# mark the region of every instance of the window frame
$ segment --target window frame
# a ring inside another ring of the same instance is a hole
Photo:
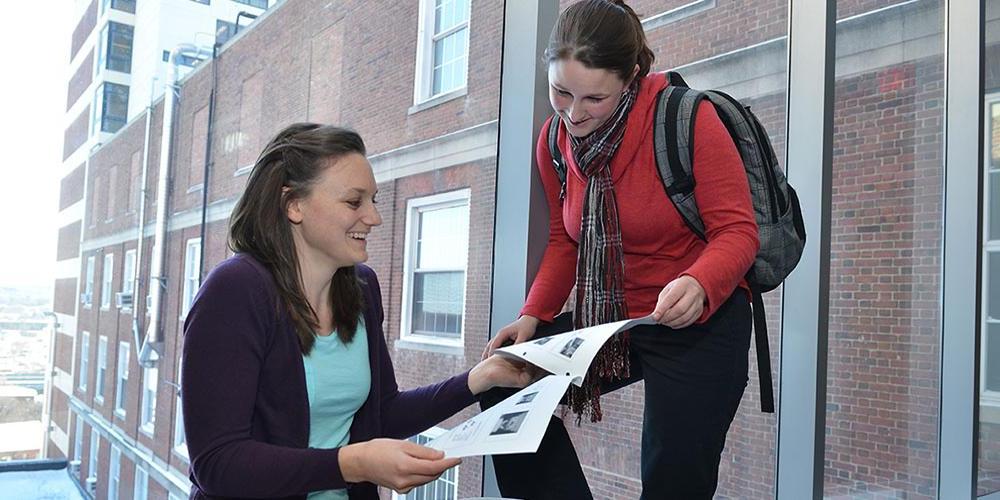
[[[95,273],[96,259],[96,255],[91,255],[87,257],[85,270],[83,300],[82,299],[83,307],[88,309],[92,308],[93,302],[93,293]]]
[[[268,8],[268,0],[263,0],[263,6],[259,5],[252,0],[232,0],[236,3],[241,4],[260,9],[265,10]],[[261,0],[257,0],[259,3]]]
[[[110,310],[112,300],[114,276],[114,253],[106,253],[103,257],[102,278],[101,289],[100,306],[101,310]]]
[[[437,15],[436,0],[420,0],[418,17],[417,48],[415,70],[414,103],[418,110],[422,109],[421,105],[434,105],[465,94],[468,87],[469,61],[469,52],[471,41],[471,0],[451,0],[455,1],[466,1],[465,21],[457,24],[440,33],[435,33],[435,27]],[[434,49],[436,43],[450,36],[465,29],[466,33],[464,84],[434,93],[434,70],[435,66]]]
[[[114,412],[115,416],[125,419],[126,413],[127,385],[129,376],[130,348],[130,344],[124,341],[119,343],[118,353],[116,367],[115,407]]]
[[[186,443],[186,436],[184,430],[184,425],[182,401],[180,388],[181,386],[182,373],[181,369],[183,356],[179,356],[176,373],[177,373],[177,380],[175,398],[175,409],[173,445],[172,447],[175,453],[189,461],[189,454]]]
[[[135,277],[137,249],[131,249],[124,252],[123,263],[123,269],[120,290],[122,294],[132,294],[132,305],[128,306],[124,306],[120,308],[121,312],[126,313],[131,311],[135,305],[135,298],[134,294],[135,284]]]
[[[151,367],[147,368],[143,368],[142,393],[142,400],[140,414],[140,430],[149,435],[153,436],[155,432],[156,414],[156,407],[158,391],[159,376],[157,367]]]
[[[90,331],[81,331],[82,336],[80,344],[79,354],[78,389],[82,392],[86,392],[88,388],[89,368],[89,349]]]
[[[98,339],[98,345],[96,369],[95,382],[95,400],[100,404],[104,404],[104,392],[106,387],[105,380],[107,369],[107,352],[108,340],[107,336],[100,335]]]
[[[989,350],[990,325],[1000,325],[1000,318],[991,318],[989,314],[990,270],[990,254],[1000,254],[1000,237],[989,240],[991,217],[1000,217],[1000,213],[991,214],[990,174],[1000,176],[1000,165],[991,166],[991,129],[992,125],[991,108],[1000,105],[1000,92],[986,94],[984,101],[984,126],[983,183],[982,250],[983,277],[980,294],[981,314],[979,390],[979,401],[981,405],[1000,409],[1000,391],[991,391],[987,389],[988,370],[990,365]],[[996,369],[1000,370],[1000,360],[998,360]]]
[[[95,426],[90,426],[90,449],[87,479],[96,479],[98,470],[100,445],[100,435]]]
[[[147,470],[136,462],[134,474],[133,493],[132,500],[148,500],[148,491],[149,475]]]
[[[182,280],[182,289],[180,309],[180,319],[182,320],[186,318],[200,285],[201,276],[202,242],[201,237],[186,239],[185,247]]]
[[[75,427],[74,446],[72,459],[78,463],[82,461],[83,451],[82,453],[83,441],[84,420],[80,414],[74,412],[73,414],[75,418]]]
[[[100,84],[95,91],[94,102],[92,109],[92,122],[91,127],[95,133],[115,133],[119,130],[127,123],[128,115],[128,107],[130,96],[130,86],[106,81]],[[119,104],[124,105],[124,114],[120,116],[118,115],[109,114],[108,109],[109,96],[114,97],[124,97],[124,102]]]
[[[108,21],[101,30],[100,40],[101,44],[99,57],[101,62],[98,71],[113,71],[123,74],[131,74],[131,68],[134,49],[135,34],[134,25],[113,21]],[[126,41],[128,46],[127,62],[125,54],[113,53],[115,48],[123,49]]]
[[[404,246],[403,292],[401,304],[400,335],[401,340],[452,347],[464,347],[465,324],[468,288],[468,262],[469,240],[468,229],[471,225],[471,189],[464,188],[456,190],[414,198],[407,201],[406,210],[406,221],[404,231]],[[457,337],[450,337],[428,333],[416,333],[412,331],[412,322],[415,275],[419,272],[439,271],[444,272],[454,272],[459,270],[463,273],[462,316]],[[467,230],[465,236],[466,254],[465,265],[461,268],[419,269],[416,264],[418,239],[420,228],[419,217],[424,211],[464,206],[469,210],[469,222],[466,226]]]
[[[418,492],[428,493],[422,489],[432,487],[433,485],[434,489],[430,496],[424,496],[420,498],[430,498],[439,499],[438,495],[437,486],[439,482],[452,485],[454,495],[444,500],[458,500],[459,496],[460,474],[460,469],[461,465],[456,465],[442,473],[438,478],[431,482],[411,490],[405,494],[400,494],[394,491],[392,493],[392,500],[405,500],[409,499]],[[434,426],[408,439],[408,441],[423,445],[446,432],[448,430]]]
[[[121,453],[121,451],[112,441],[111,446],[111,450],[108,477],[109,477],[107,495],[108,493],[108,500],[118,500],[120,495]]]

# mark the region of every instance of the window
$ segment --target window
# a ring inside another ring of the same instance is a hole
[[[129,373],[129,361],[130,351],[128,342],[121,342],[119,346],[117,365],[117,379],[115,405],[115,414],[123,418],[126,412],[125,408],[127,391],[127,385]]]
[[[148,496],[148,472],[142,467],[137,464],[135,470],[134,483],[133,500],[147,500]]]
[[[108,341],[106,336],[100,336],[98,346],[97,369],[95,385],[95,398],[99,403],[103,403],[105,384],[105,380],[107,364],[107,351]]]
[[[262,9],[267,9],[268,0],[233,0],[237,3],[243,4]]]
[[[985,210],[983,234],[984,250],[983,260],[984,272],[982,300],[983,317],[980,379],[981,403],[1000,407],[1000,95],[995,95],[988,98],[986,114],[987,121],[985,144],[987,148],[984,158],[986,166],[984,193]]]
[[[403,318],[402,332],[404,336],[412,336],[422,340],[460,344],[463,324],[465,277],[468,249],[469,203],[469,189],[408,201],[407,208]]]
[[[132,51],[134,28],[130,25],[110,21],[101,31],[101,49],[98,54],[99,60],[99,69],[106,69],[130,74],[131,70]]]
[[[101,309],[109,309],[111,304],[113,273],[113,254],[105,254],[102,272]]]
[[[175,404],[174,448],[177,453],[186,458],[188,457],[188,452],[186,444],[186,439],[184,427],[183,413],[180,386],[181,382],[181,368],[182,362],[180,358],[178,361],[177,378],[176,405]]]
[[[415,101],[419,103],[447,93],[465,88],[467,77],[470,5],[469,0],[421,0],[418,42]]]
[[[90,449],[87,478],[96,480],[98,468],[99,460],[100,435],[94,427],[91,427],[90,438]]]
[[[119,448],[113,444],[111,446],[111,459],[109,467],[108,500],[118,500],[119,496],[120,472],[121,452]]]
[[[185,254],[181,317],[186,317],[200,284],[201,238],[195,238],[187,241]]]
[[[129,96],[129,86],[105,82],[96,90],[92,116],[92,130],[102,132],[115,133],[125,125],[127,119]]]
[[[88,368],[89,356],[89,342],[90,336],[89,332],[82,332],[79,355],[80,356],[79,361],[79,388],[82,392],[87,390],[87,385],[89,366]]]
[[[393,492],[392,500],[458,500],[458,488],[459,466],[455,466],[445,472],[434,481],[414,489],[403,495]],[[423,445],[445,432],[445,430],[437,427],[432,427],[426,431],[408,440]]]
[[[182,53],[177,55],[177,63],[182,66],[193,67],[203,60],[192,55]],[[162,55],[162,62],[169,62],[170,51],[166,50],[163,50]]]
[[[236,24],[221,20],[217,20],[216,27],[216,43],[220,46],[224,44],[237,33],[237,26]]]
[[[123,296],[121,306],[123,310],[130,310],[134,301],[135,268],[136,264],[136,249],[125,251],[124,259],[121,289]]]
[[[79,462],[82,458],[83,436],[83,419],[79,414],[74,414],[76,420],[74,441],[73,454],[73,461]]]
[[[101,0],[101,12],[102,14],[107,11],[108,7],[112,9],[128,12],[134,14],[136,9],[136,0]]]
[[[206,5],[210,5],[210,0],[191,0],[194,1],[194,2]]]
[[[153,435],[155,424],[155,417],[158,377],[158,369],[154,367],[144,369],[141,416],[142,430]]]
[[[86,266],[84,290],[81,296],[81,302],[85,308],[90,308],[92,305],[92,297],[94,285],[95,263],[95,256],[89,256],[86,262]]]

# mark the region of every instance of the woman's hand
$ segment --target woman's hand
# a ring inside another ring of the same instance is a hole
[[[660,293],[652,317],[660,324],[676,329],[687,327],[696,321],[701,315],[705,307],[706,293],[698,281],[689,275],[683,275],[667,284]]]
[[[503,346],[506,342],[511,342],[515,344],[521,343],[531,339],[534,335],[540,320],[532,316],[524,315],[512,323],[500,329],[487,345],[482,354],[482,359],[485,360],[491,356],[495,350]]]
[[[469,373],[468,382],[470,390],[473,394],[479,394],[495,387],[506,387],[523,388],[532,382],[541,374],[542,370],[526,362],[506,358],[498,355],[490,357],[478,363]]]
[[[409,441],[390,439],[375,439],[370,441],[348,445],[340,449],[339,460],[342,475],[347,482],[354,483],[367,481],[393,490],[401,494],[409,491],[413,488],[433,481],[448,469],[459,464],[461,460],[456,458],[444,459],[444,453]]]

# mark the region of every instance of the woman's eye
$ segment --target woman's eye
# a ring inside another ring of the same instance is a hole
[[[346,203],[355,209],[360,207],[361,205],[361,201],[359,200],[351,200]]]
[[[558,90],[557,88],[557,93],[561,96],[567,97],[571,97],[571,95],[569,92],[562,90]]]
[[[604,99],[602,98],[604,97],[588,97],[587,99],[592,102],[599,102]]]

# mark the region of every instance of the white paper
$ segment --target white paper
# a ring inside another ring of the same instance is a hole
[[[429,442],[425,446],[444,451],[447,458],[459,458],[469,456],[529,453],[537,451],[552,414],[571,382],[580,386],[595,356],[603,345],[611,336],[639,325],[656,324],[651,316],[621,321],[577,330],[499,349],[495,353],[529,362],[552,373],[482,413],[462,423]]]
[[[522,453],[533,453],[537,450],[555,408],[569,385],[571,378],[566,376],[546,376],[493,407],[455,427],[429,442],[425,446],[443,451],[448,458],[484,455]]]
[[[573,384],[580,386],[594,358],[604,344],[611,336],[639,325],[656,324],[651,316],[626,320],[589,327],[561,334],[537,339],[527,342],[498,349],[495,353],[526,361],[556,375],[570,376]]]

